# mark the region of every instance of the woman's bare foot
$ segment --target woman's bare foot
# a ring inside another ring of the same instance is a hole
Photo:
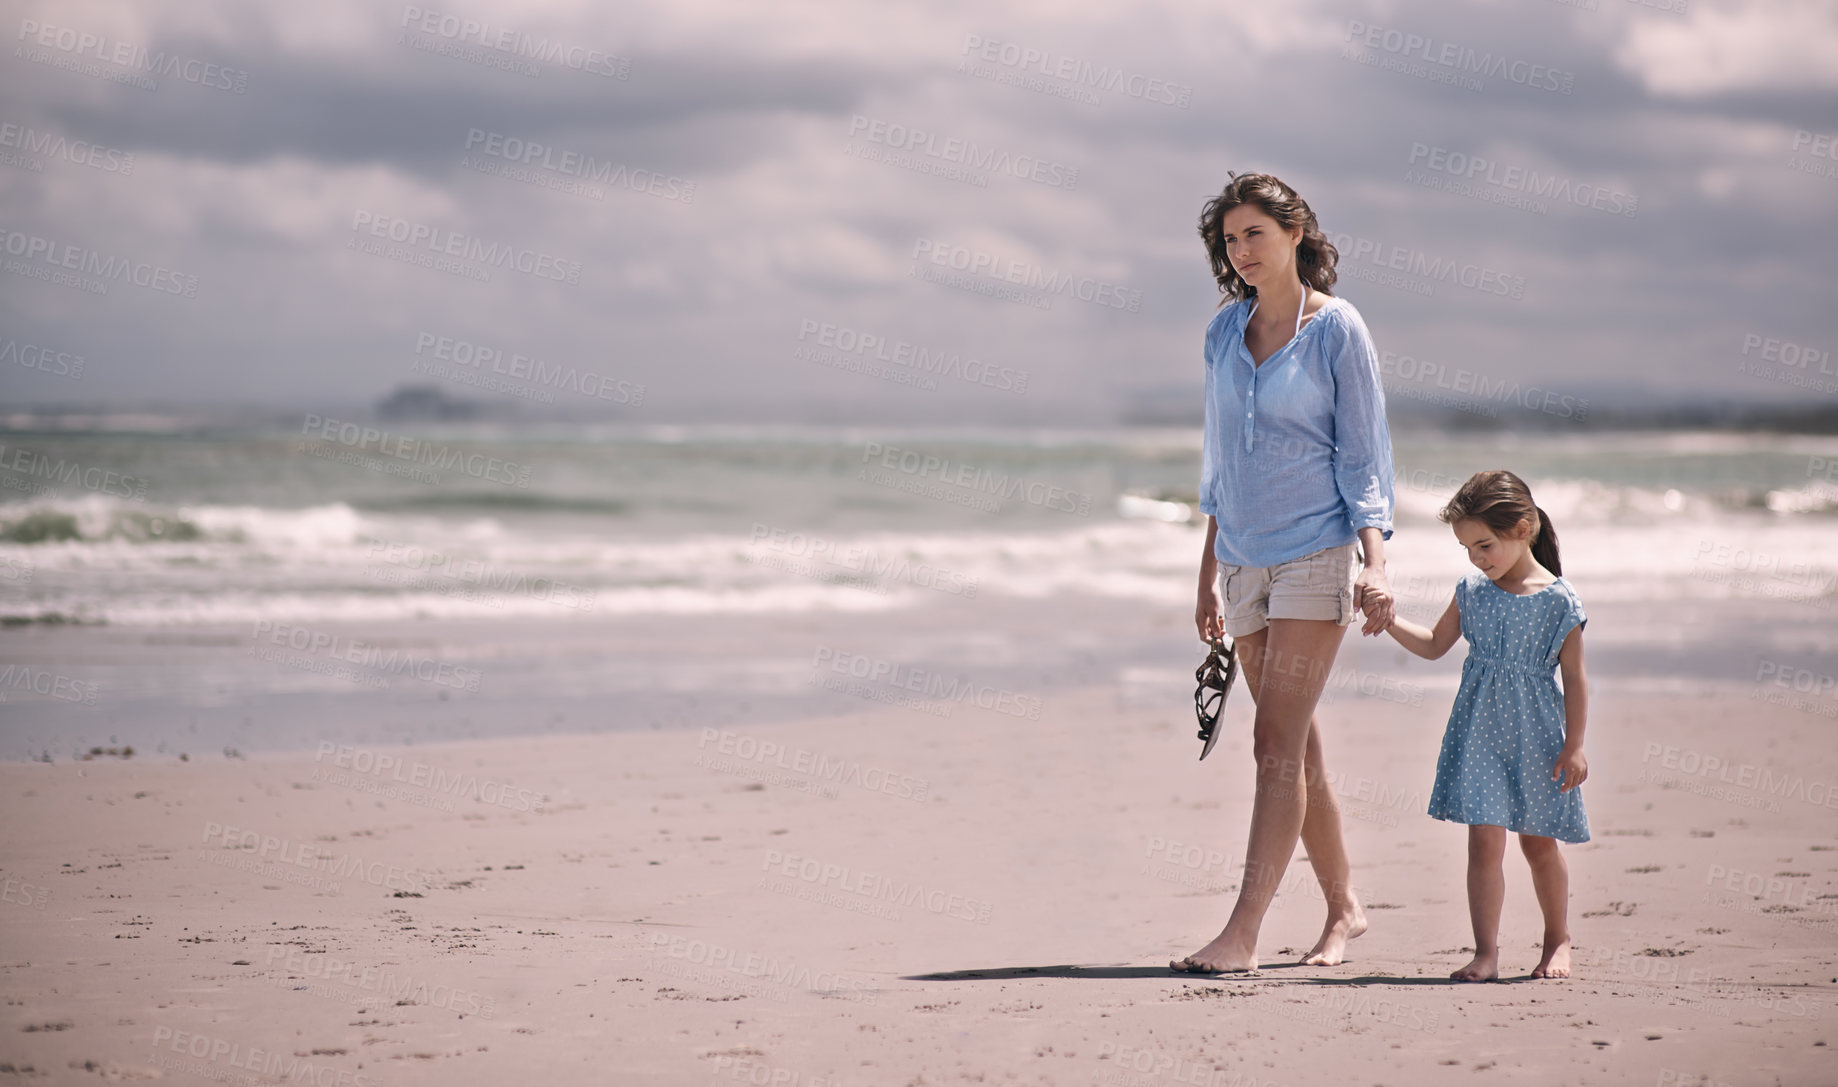
[[[1178,972],[1207,973],[1248,972],[1257,970],[1258,964],[1254,948],[1245,948],[1226,932],[1222,933],[1203,948],[1184,959],[1170,962],[1170,968]]]
[[[1475,982],[1498,980],[1498,955],[1497,950],[1491,953],[1477,953],[1469,964],[1451,973],[1450,977],[1455,980]]]
[[[1567,936],[1557,941],[1547,940],[1544,945],[1543,956],[1539,964],[1531,973],[1532,978],[1566,978],[1570,976],[1570,942]]]
[[[1300,961],[1305,965],[1337,965],[1344,961],[1347,942],[1366,932],[1368,925],[1363,909],[1355,899],[1350,913],[1329,916],[1323,932],[1316,944]]]

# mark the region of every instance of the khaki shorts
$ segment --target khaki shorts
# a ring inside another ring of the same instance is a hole
[[[1269,567],[1254,567],[1219,564],[1219,584],[1224,607],[1224,628],[1227,635],[1236,638],[1263,630],[1271,619],[1329,620],[1344,626],[1352,623],[1356,614],[1352,595],[1359,567],[1358,543],[1347,543]]]

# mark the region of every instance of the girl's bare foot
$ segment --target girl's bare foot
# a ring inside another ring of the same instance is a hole
[[[1350,913],[1329,916],[1323,932],[1316,944],[1300,961],[1305,965],[1337,965],[1344,961],[1347,942],[1366,932],[1368,925],[1362,908],[1355,899]]]
[[[1247,972],[1256,970],[1258,966],[1255,949],[1242,947],[1234,937],[1223,932],[1203,948],[1184,959],[1170,962],[1170,968],[1178,972],[1208,973]]]
[[[1477,953],[1469,964],[1451,973],[1450,977],[1455,980],[1475,982],[1498,980],[1498,955],[1497,950],[1491,953]]]
[[[1532,978],[1566,978],[1570,976],[1570,942],[1567,936],[1557,940],[1546,940],[1541,961],[1531,974]]]

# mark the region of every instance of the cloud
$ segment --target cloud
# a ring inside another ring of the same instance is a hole
[[[1682,18],[1641,20],[1633,24],[1613,55],[1617,63],[1656,95],[1686,99],[1699,99],[1742,92],[1829,92],[1838,89],[1838,6],[1826,0],[1744,0],[1716,5],[1696,1]]]

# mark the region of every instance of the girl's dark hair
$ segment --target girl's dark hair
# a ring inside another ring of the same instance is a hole
[[[1465,482],[1439,513],[1440,520],[1448,525],[1463,519],[1479,521],[1501,535],[1512,532],[1522,523],[1530,522],[1532,534],[1531,553],[1536,562],[1556,575],[1562,575],[1557,534],[1547,514],[1535,505],[1528,487],[1515,473],[1503,470],[1477,472]]]
[[[1313,289],[1329,295],[1336,280],[1337,249],[1325,237],[1310,206],[1292,188],[1273,175],[1258,173],[1239,174],[1227,171],[1231,179],[1221,193],[1204,204],[1198,227],[1223,296],[1220,303],[1255,296],[1257,290],[1244,282],[1229,262],[1222,235],[1222,220],[1229,211],[1241,205],[1254,204],[1287,230],[1300,226],[1303,232],[1296,249],[1297,274]]]

